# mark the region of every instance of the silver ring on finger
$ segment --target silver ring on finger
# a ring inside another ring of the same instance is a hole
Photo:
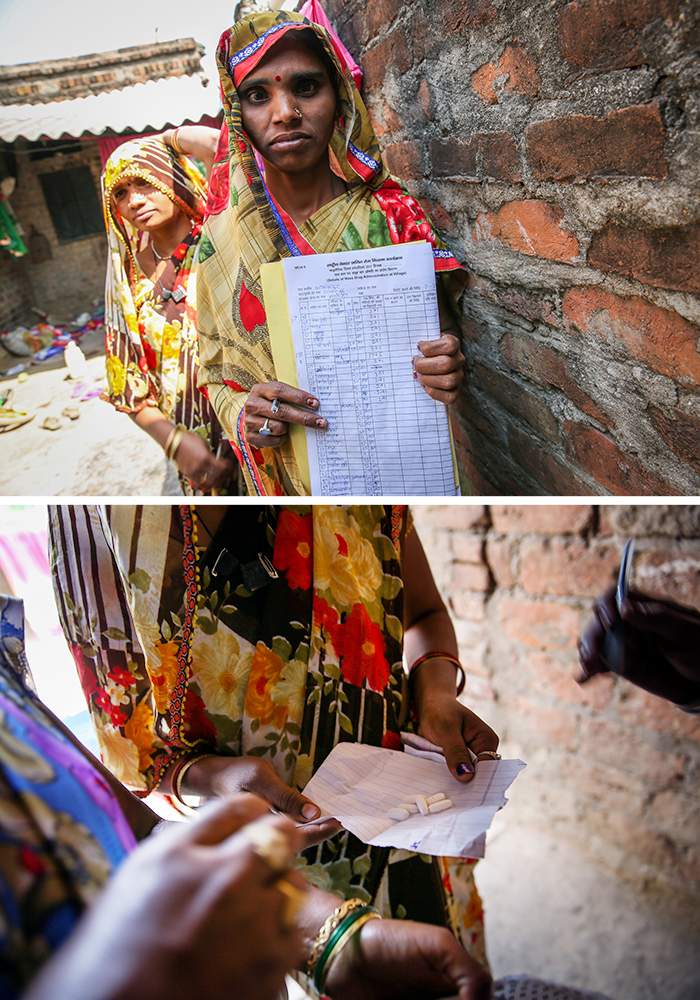
[[[280,407],[280,402],[278,398],[273,398],[271,405],[271,411],[273,415],[279,411]]]
[[[495,760],[501,760],[502,758],[500,754],[495,751],[485,750],[477,754],[477,761],[483,758]]]
[[[273,432],[269,425],[269,420],[267,417],[264,422],[260,428],[258,433],[262,436],[273,436]]]

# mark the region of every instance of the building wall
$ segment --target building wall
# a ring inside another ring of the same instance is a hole
[[[77,57],[0,67],[0,105],[20,103],[34,104],[85,96],[163,77],[189,75],[202,72],[201,61],[205,48],[191,37],[147,45],[141,45]]]
[[[32,302],[31,291],[27,277],[26,264],[24,260],[11,257],[6,250],[0,249],[0,331],[10,329],[28,318]]]
[[[519,815],[531,826],[568,841],[647,895],[660,889],[698,904],[700,895],[700,719],[611,676],[599,677],[583,687],[576,685],[578,635],[589,615],[593,598],[615,580],[622,544],[630,535],[638,539],[633,580],[638,587],[700,608],[700,506],[471,506],[461,507],[413,506],[413,515],[436,578],[453,617],[467,674],[466,703],[500,732],[506,753],[528,761],[528,799],[519,798]]]
[[[391,169],[432,206],[436,223],[469,268],[469,287],[463,302],[463,333],[470,374],[458,408],[457,446],[478,494],[695,494],[700,483],[699,302],[698,115],[697,7],[689,0],[557,0],[536,4],[513,0],[328,0],[327,6],[343,39],[366,71],[365,94]]]
[[[77,314],[91,307],[93,300],[103,296],[106,261],[106,242],[103,232],[66,243],[59,243],[45,200],[39,179],[40,174],[82,165],[88,166],[92,173],[99,203],[100,157],[97,142],[85,142],[79,153],[59,153],[49,158],[33,161],[22,151],[24,146],[18,143],[18,171],[17,186],[12,198],[12,206],[27,235],[32,225],[49,240],[53,255],[51,259],[38,263],[33,262],[31,253],[25,257],[27,274],[32,288],[36,307],[49,313],[54,320],[70,320]]]

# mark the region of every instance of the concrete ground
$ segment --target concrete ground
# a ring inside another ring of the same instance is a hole
[[[14,430],[1,434],[0,496],[88,496],[92,495],[139,496],[177,496],[181,493],[174,468],[167,462],[160,447],[127,417],[97,397],[81,402],[72,396],[76,382],[66,378],[67,370],[61,362],[60,367],[33,370],[26,381],[2,380],[0,390],[14,389],[10,406],[36,414],[32,421]],[[87,388],[104,387],[104,357],[100,354],[87,360],[89,378],[83,383]],[[60,418],[61,428],[53,432],[40,426],[47,415]],[[78,406],[80,415],[75,421],[61,415],[65,406]]]
[[[488,950],[494,976],[523,973],[602,992],[613,1000],[696,1000],[700,995],[700,915],[685,902],[657,892],[644,895],[569,843],[527,826],[517,827],[512,814],[506,828],[491,841],[486,857],[477,870],[477,880],[484,899]]]

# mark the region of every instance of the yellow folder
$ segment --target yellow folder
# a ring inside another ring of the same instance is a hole
[[[277,379],[295,387],[300,387],[295,357],[283,261],[262,264],[260,273],[268,328]],[[290,429],[290,438],[299,472],[300,477],[308,494],[311,494],[311,480],[305,429],[302,425],[291,424]]]

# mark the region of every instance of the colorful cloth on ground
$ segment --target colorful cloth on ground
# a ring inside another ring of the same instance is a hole
[[[201,365],[198,382],[205,387],[242,466],[248,492],[255,495],[299,495],[305,493],[290,444],[278,449],[253,450],[246,441],[242,408],[252,385],[273,380],[275,375],[260,281],[260,264],[296,255],[352,250],[425,240],[432,244],[436,270],[443,284],[452,278],[452,293],[462,287],[463,273],[457,260],[437,236],[419,203],[387,171],[367,111],[343,59],[325,29],[292,12],[265,12],[243,19],[222,35],[217,53],[227,131],[223,132],[212,173],[206,220],[198,254],[197,307]],[[339,91],[339,114],[329,148],[331,167],[347,184],[346,192],[322,207],[300,228],[273,199],[258,168],[253,147],[243,127],[236,85],[288,30],[312,29],[336,69]]]
[[[198,348],[194,307],[195,282],[194,259],[200,236],[207,187],[204,176],[191,158],[178,156],[157,137],[124,142],[108,159],[102,177],[103,206],[109,246],[105,302],[107,398],[117,409],[134,414],[146,406],[157,406],[168,419],[203,436],[214,452],[228,449],[218,421],[205,395],[197,389]],[[193,222],[190,232],[174,251],[159,279],[154,284],[140,269],[136,255],[147,246],[149,237],[126,221],[112,203],[111,194],[118,182],[139,177],[166,195]],[[182,485],[190,492],[186,479]]]
[[[23,615],[20,601],[0,596],[0,997],[19,997],[45,961],[68,939],[84,910],[135,844],[133,835],[105,780],[61,733],[30,688],[23,650]]]
[[[173,759],[199,753],[257,756],[269,762],[284,781],[302,788],[336,743],[346,739],[399,749],[399,733],[407,707],[402,658],[403,585],[401,555],[406,523],[406,508],[371,506],[341,507],[211,507],[117,506],[106,509],[55,506],[50,513],[52,559],[58,607],[76,662],[106,765],[139,795],[154,788]],[[345,833],[306,853],[303,865],[308,879],[327,890],[373,898],[383,912],[450,926],[474,956],[485,962],[481,902],[473,880],[473,861],[423,858],[409,853],[370,848]],[[255,591],[212,575],[213,560],[223,546],[254,571],[268,558],[279,576]]]

